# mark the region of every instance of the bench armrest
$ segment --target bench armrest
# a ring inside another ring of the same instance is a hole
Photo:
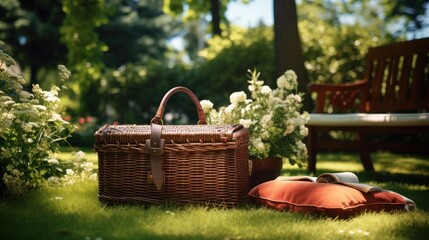
[[[315,92],[317,95],[315,102],[315,107],[313,111],[315,113],[321,113],[326,112],[325,108],[327,104],[331,104],[335,108],[342,111],[349,111],[355,109],[356,111],[356,103],[359,99],[359,112],[365,112],[365,104],[367,97],[368,83],[365,79],[351,83],[335,84],[308,84],[308,90],[310,95]]]

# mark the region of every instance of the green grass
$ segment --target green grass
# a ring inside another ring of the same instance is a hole
[[[276,211],[247,204],[233,209],[219,208],[208,208],[200,206],[178,206],[173,204],[158,206],[126,205],[114,206],[106,206],[97,199],[98,186],[96,181],[85,181],[72,186],[33,190],[23,197],[2,199],[0,203],[0,239],[121,239],[357,239],[425,239],[429,234],[429,186],[428,182],[429,170],[428,157],[407,156],[384,153],[373,154],[377,173],[364,173],[357,157],[352,154],[324,154],[319,157],[318,174],[323,172],[354,171],[363,182],[369,182],[400,193],[414,200],[420,210],[409,213],[368,213],[346,220],[341,220]],[[306,174],[304,170],[300,170],[285,164],[283,175],[297,175]],[[87,157],[96,161],[95,154],[88,151]],[[60,156],[62,158],[72,157],[69,152]]]

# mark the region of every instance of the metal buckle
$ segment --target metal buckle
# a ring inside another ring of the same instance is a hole
[[[151,140],[149,139],[147,139],[145,143],[145,152],[150,155],[163,155],[164,151],[165,141],[164,139],[160,139],[160,146],[158,147],[152,147],[151,144]]]

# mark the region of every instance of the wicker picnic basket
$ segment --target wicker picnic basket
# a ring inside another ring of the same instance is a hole
[[[237,205],[245,199],[249,190],[248,145],[248,131],[241,125],[206,125],[205,115],[197,98],[193,92],[183,87],[176,87],[167,92],[161,102],[157,112],[150,125],[105,125],[95,132],[95,150],[98,154],[99,174],[99,199],[104,202],[130,202],[153,203],[175,202],[188,203],[204,203],[219,205]],[[162,125],[162,118],[167,101],[176,92],[183,92],[190,96],[197,108],[199,121],[199,125]]]

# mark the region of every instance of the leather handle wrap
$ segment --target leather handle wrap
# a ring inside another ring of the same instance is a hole
[[[182,92],[188,94],[186,95],[190,96],[196,107],[197,108],[198,118],[199,119],[198,124],[204,125],[207,124],[206,121],[204,112],[200,103],[197,97],[192,91],[187,88],[182,86],[178,86],[178,87],[173,88],[164,95],[158,108],[155,116],[151,121],[151,123],[155,123],[162,124],[162,120],[165,108],[168,101],[171,96],[178,92]]]

